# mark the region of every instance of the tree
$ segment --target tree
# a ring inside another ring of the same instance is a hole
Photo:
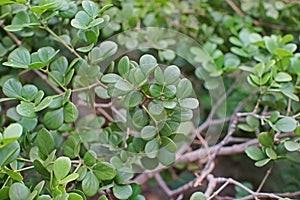
[[[299,93],[300,55],[297,51],[299,23],[298,3],[293,1],[198,1],[156,1],[149,3],[142,1],[99,1],[45,0],[37,1],[15,0],[0,1],[1,8],[0,13],[0,84],[1,88],[0,125],[0,199],[100,199],[148,199],[146,190],[152,177],[155,181],[154,187],[162,188],[166,199],[247,199],[260,198],[283,199],[300,197],[298,175],[300,158]],[[222,165],[228,165],[241,172],[240,176],[228,173],[226,169],[219,170]],[[251,174],[252,178],[247,178],[246,170]],[[249,163],[254,166],[245,166],[241,163]],[[233,162],[239,163],[237,167],[233,166]]]

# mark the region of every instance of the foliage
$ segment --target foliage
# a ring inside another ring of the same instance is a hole
[[[31,0],[5,0],[0,2],[0,84],[1,88],[0,145],[0,198],[5,199],[85,199],[89,198],[110,199],[112,195],[118,199],[145,199],[140,184],[135,183],[135,172],[157,170],[155,175],[158,185],[165,189],[164,183],[179,190],[165,191],[168,197],[184,194],[191,199],[204,199],[219,195],[220,191],[212,188],[190,195],[186,190],[190,187],[178,187],[173,179],[178,176],[188,185],[196,185],[203,180],[224,182],[236,185],[236,197],[265,195],[253,190],[254,186],[247,182],[243,184],[233,181],[208,177],[211,164],[223,148],[233,148],[231,155],[243,151],[258,167],[279,165],[283,161],[297,166],[300,161],[299,91],[300,57],[298,52],[299,36],[299,3],[291,1],[209,1],[205,0],[189,1],[155,1],[148,3],[139,0],[131,1],[113,1]],[[210,130],[221,137],[201,166],[197,152],[202,145],[214,144]],[[159,27],[178,31],[193,39],[194,43],[178,38],[180,34],[157,32],[150,28],[143,32],[144,27]],[[296,168],[283,168],[283,177],[291,177],[298,172]],[[282,191],[295,192],[294,184],[299,185],[298,181],[290,181]],[[197,155],[182,163],[177,161],[179,151],[183,153],[182,158]],[[228,132],[217,127],[229,118]],[[224,87],[228,89],[226,102],[219,91]],[[197,174],[196,179],[191,179],[183,173]],[[162,170],[170,167],[175,174],[171,175]],[[242,151],[234,149],[236,145],[244,145]],[[119,55],[119,49],[132,53]]]

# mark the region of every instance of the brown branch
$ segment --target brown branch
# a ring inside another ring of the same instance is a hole
[[[274,164],[273,164],[270,169],[268,169],[264,177],[257,190],[256,191],[256,192],[260,192],[266,181],[272,172],[272,170],[274,166]]]
[[[165,182],[161,177],[159,173],[158,172],[155,176],[155,178],[158,184],[164,191],[167,195],[168,197],[172,196],[172,192],[169,188]]]
[[[21,46],[22,45],[22,41],[19,40],[14,34],[9,31],[8,32],[5,28],[5,25],[3,20],[0,20],[0,26],[6,33],[17,45],[17,46]]]
[[[237,14],[240,16],[245,16],[245,15],[241,10],[240,8],[236,6],[234,2],[231,0],[226,0],[226,1],[230,6],[236,13]]]
[[[55,86],[49,81],[47,76],[39,71],[37,70],[33,70],[34,72],[35,73],[44,81],[48,84],[46,85],[49,85],[53,90],[59,94],[62,94],[63,92],[62,90]]]

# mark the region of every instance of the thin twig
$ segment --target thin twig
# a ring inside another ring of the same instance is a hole
[[[22,45],[22,41],[19,40],[14,34],[9,31],[8,32],[5,28],[4,21],[2,20],[0,20],[0,27],[3,28],[3,29],[6,33],[17,45],[17,46],[21,46]]]
[[[164,191],[167,195],[168,197],[172,196],[172,192],[169,188],[165,182],[161,177],[159,173],[158,172],[155,176],[155,178],[158,184]]]
[[[256,191],[256,192],[260,192],[266,181],[272,172],[272,170],[274,166],[274,164],[273,164],[270,169],[268,169],[264,177],[257,190]]]

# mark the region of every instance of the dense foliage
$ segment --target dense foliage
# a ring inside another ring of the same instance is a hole
[[[157,199],[252,199],[261,198],[286,199],[299,197],[300,132],[299,119],[300,70],[299,35],[300,25],[299,2],[290,0],[276,0],[209,1],[205,0],[183,1],[173,1],[157,0],[149,2],[138,0],[115,1],[111,0],[98,1],[46,0],[1,0],[0,5],[0,125],[0,199],[24,200],[31,199],[45,200],[82,199],[128,199],[132,200],[155,199],[156,191],[151,193],[151,188],[160,188],[163,192]],[[240,171],[239,176],[221,167],[230,165],[233,171]]]

